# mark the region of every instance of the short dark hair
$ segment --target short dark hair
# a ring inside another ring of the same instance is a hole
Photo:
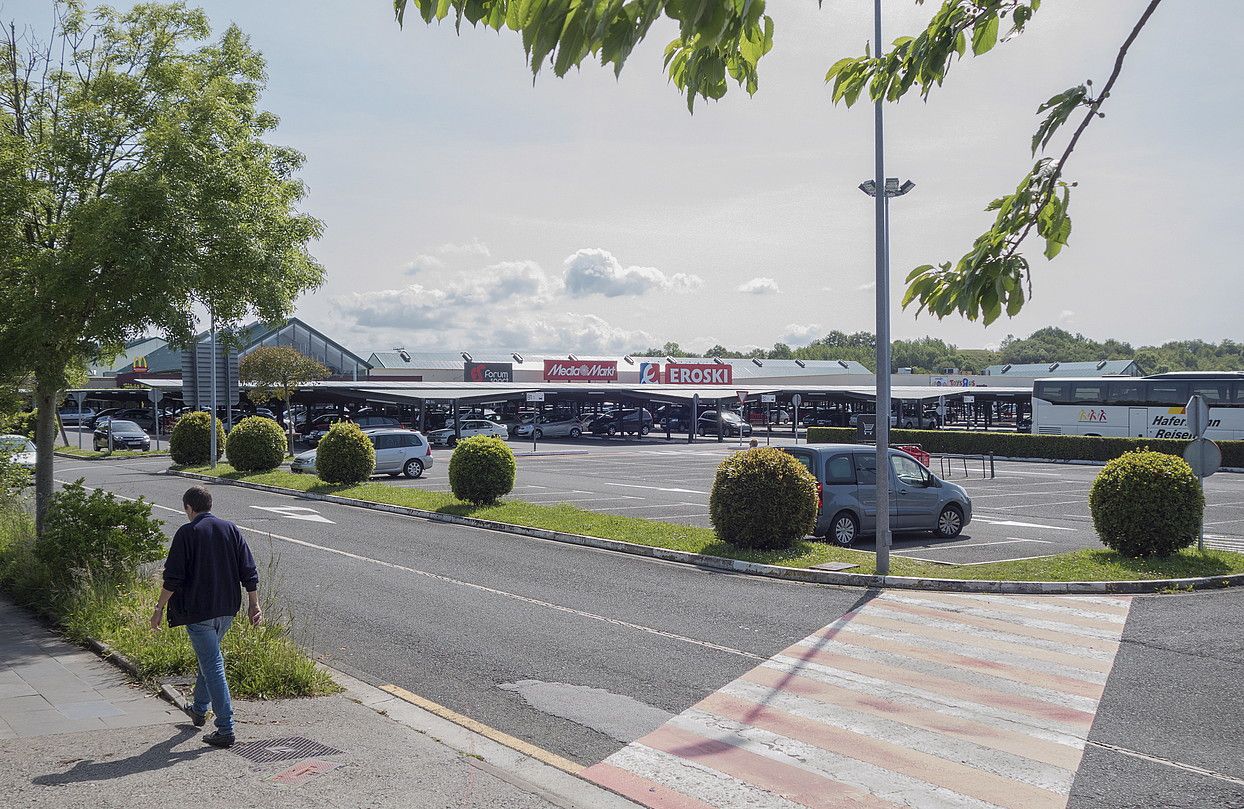
[[[183,495],[183,505],[188,507],[196,513],[202,513],[211,511],[213,501],[211,493],[205,488],[201,486],[191,486]]]

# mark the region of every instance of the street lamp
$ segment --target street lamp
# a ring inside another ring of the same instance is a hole
[[[899,178],[886,178],[882,184],[877,180],[867,180],[859,184],[860,189],[877,202],[877,254],[876,287],[877,308],[876,347],[877,368],[876,375],[876,482],[877,522],[876,539],[877,575],[888,575],[891,537],[888,503],[890,499],[888,468],[889,433],[891,401],[889,296],[889,199],[907,194],[916,186],[910,179],[900,183]],[[879,176],[883,176],[880,102],[878,102],[877,121],[877,165]],[[884,192],[878,196],[877,189],[880,184]]]

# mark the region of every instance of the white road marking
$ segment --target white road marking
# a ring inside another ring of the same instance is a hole
[[[1077,528],[1073,528],[1023,522],[982,517],[978,515],[973,515],[973,522],[980,522],[993,525],[1016,527],[1024,527],[1041,528],[1053,530],[1072,531],[1077,531]]]
[[[618,483],[610,482],[605,482],[604,485],[653,490],[674,493],[691,493],[707,495],[710,493],[705,491],[677,488],[670,488]]]
[[[651,504],[640,505],[598,508],[584,508],[587,510],[599,512],[607,512],[621,510],[667,509],[670,508],[687,507],[702,508],[702,504],[688,503],[649,503]]]
[[[309,508],[293,506],[263,506],[251,505],[250,508],[270,512],[292,519],[318,523],[335,524],[332,520],[326,518]]]
[[[1087,497],[1079,499],[1049,502],[1029,503],[1011,506],[1004,506],[996,505],[990,507],[1002,510],[1041,508],[1054,506],[1078,504],[1079,505],[1087,505]]]

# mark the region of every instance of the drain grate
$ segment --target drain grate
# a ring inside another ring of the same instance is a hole
[[[249,742],[232,746],[231,751],[247,760],[257,763],[266,763],[297,759],[339,755],[343,752],[315,741],[300,737],[290,737],[277,739]]]

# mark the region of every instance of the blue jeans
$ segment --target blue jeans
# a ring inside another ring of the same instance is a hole
[[[221,640],[231,625],[234,616],[225,616],[187,625],[188,634],[198,662],[198,672],[193,693],[192,709],[198,713],[206,713],[210,705],[215,714],[215,725],[218,731],[225,735],[233,735],[233,716],[230,693],[225,676],[224,660],[220,648]]]

